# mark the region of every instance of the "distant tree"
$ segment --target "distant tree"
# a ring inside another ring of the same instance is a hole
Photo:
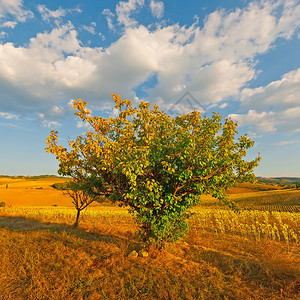
[[[91,203],[95,201],[95,195],[90,195],[86,189],[86,186],[81,182],[75,179],[74,180],[67,183],[67,187],[64,191],[64,193],[69,195],[72,199],[72,202],[77,211],[76,218],[75,222],[73,226],[78,227],[80,215],[81,211],[88,207]]]
[[[246,150],[253,146],[253,141],[246,136],[242,136],[235,140],[237,124],[229,119],[225,119],[223,126],[220,115],[215,112],[211,118],[201,116],[200,112],[196,111],[173,118],[161,111],[156,104],[150,111],[150,103],[140,102],[138,108],[133,108],[131,102],[126,99],[121,100],[119,95],[113,95],[115,103],[115,108],[120,111],[117,117],[104,118],[97,116],[92,117],[84,102],[80,99],[74,102],[74,108],[83,122],[87,122],[91,128],[85,135],[78,136],[76,140],[69,143],[70,151],[57,144],[57,131],[52,130],[47,142],[46,150],[56,156],[60,163],[58,173],[69,176],[78,169],[97,194],[106,194],[112,201],[116,201],[128,207],[139,225],[141,230],[141,235],[144,241],[162,247],[166,241],[173,241],[184,235],[188,228],[186,220],[189,215],[188,209],[200,202],[200,195],[209,194],[233,208],[234,204],[230,202],[224,191],[239,182],[248,181],[255,181],[253,170],[259,164],[260,156],[249,162],[243,159],[246,155]]]
[[[58,190],[63,190],[61,191],[66,190],[68,189],[68,182],[58,182],[53,184],[50,186]]]
[[[80,168],[74,168],[68,175],[72,177],[72,180],[58,185],[53,186],[63,191],[63,193],[69,195],[72,199],[72,203],[77,211],[76,218],[75,222],[73,226],[78,227],[80,215],[81,211],[88,207],[92,203],[95,201],[98,202],[105,202],[104,193],[99,193],[99,188],[97,191],[97,184],[86,174],[84,174]]]
[[[73,226],[78,227],[81,211],[85,209],[92,203],[95,201],[98,202],[105,202],[104,193],[100,191],[98,181],[93,180],[93,175],[87,174],[79,165],[75,166],[75,165],[68,170],[67,176],[73,178],[70,181],[61,183],[55,183],[51,186],[54,188],[63,191],[63,193],[69,195],[72,199],[72,203],[77,211],[76,216],[75,222]],[[60,163],[60,165],[66,162],[66,161]]]

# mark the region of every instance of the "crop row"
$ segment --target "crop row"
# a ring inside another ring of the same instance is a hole
[[[242,206],[263,206],[267,205],[272,206],[299,206],[300,198],[300,190],[277,190],[273,191],[267,191],[261,192],[249,193],[230,195],[230,199],[236,202]]]
[[[275,211],[280,212],[287,212],[296,213],[300,213],[300,205],[263,205],[259,206],[243,206],[242,208],[246,210],[255,210],[273,212]]]
[[[299,243],[299,234],[300,222],[299,213],[287,212],[274,212],[254,210],[243,210],[237,213],[227,209],[221,209],[197,207],[192,210],[193,215],[189,220],[190,227],[196,230],[209,231],[213,231],[220,234],[225,234],[236,235],[260,241],[264,239],[268,239],[285,242],[289,245],[294,245]],[[94,207],[82,212],[81,224],[87,228],[97,228],[105,226],[107,228],[118,228],[125,230],[136,231],[136,226],[133,219],[124,208],[114,207]],[[40,208],[12,207],[10,208],[0,208],[0,216],[23,217],[38,220],[42,222],[48,222],[73,224],[75,217],[75,210],[71,208],[51,207],[47,208],[43,207]]]
[[[215,209],[196,209],[190,223],[192,227],[204,230],[212,230],[217,233],[238,235],[257,240],[268,239],[286,242],[288,244],[298,244],[299,240],[299,213],[279,212],[273,212],[252,210],[250,211],[245,210],[238,213],[229,210]]]

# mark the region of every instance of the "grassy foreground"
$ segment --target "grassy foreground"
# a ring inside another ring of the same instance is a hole
[[[0,202],[5,201],[7,207],[0,208],[0,299],[157,299],[300,299],[300,255],[299,246],[300,212],[299,208],[300,190],[287,190],[276,186],[243,184],[227,191],[243,210],[238,214],[221,207],[209,196],[203,197],[203,205],[195,208],[189,222],[191,228],[187,238],[169,246],[161,252],[149,248],[149,257],[128,258],[128,254],[133,250],[140,251],[143,247],[137,239],[137,226],[126,210],[115,206],[94,204],[82,213],[79,228],[74,229],[75,212],[70,199],[60,191],[53,189],[52,184],[65,181],[60,178],[38,178],[32,179],[0,177]]]
[[[13,207],[0,209],[0,299],[7,299],[297,299],[300,284],[299,277],[299,213],[248,211],[244,211],[239,215],[223,209],[198,207],[190,221],[191,231],[184,240],[168,246],[163,252],[150,249],[148,257],[128,258],[128,252],[143,249],[136,236],[137,230],[133,220],[124,209],[112,206],[91,207],[84,212],[79,228],[75,229],[71,226],[74,221],[75,213],[73,208],[51,207]]]

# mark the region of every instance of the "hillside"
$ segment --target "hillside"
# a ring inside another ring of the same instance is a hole
[[[2,176],[4,177],[0,177],[0,201],[4,201],[6,204],[6,206],[50,206],[55,205],[73,207],[70,197],[68,195],[64,195],[61,191],[55,189],[51,186],[55,183],[59,183],[64,182],[68,179],[64,178],[54,177],[31,178],[25,177],[6,177]]]
[[[275,177],[269,178],[261,177],[257,177],[258,181],[262,183],[270,184],[281,185],[285,185],[300,184],[300,178],[296,177]]]
[[[0,201],[4,201],[7,206],[53,206],[73,207],[70,196],[64,194],[60,187],[69,179],[60,177],[43,176],[25,177],[21,176],[15,177],[6,177],[2,176],[0,179]],[[300,190],[289,189],[285,189],[281,186],[262,183],[242,183],[235,187],[226,191],[229,197],[238,204],[240,208],[265,209],[277,210],[276,206],[279,202],[283,205],[281,208],[286,211],[290,211],[290,206],[295,206],[300,204]],[[220,205],[216,199],[209,196],[201,196],[203,206],[218,206]],[[93,207],[99,205],[98,203],[92,203]],[[300,205],[294,209],[298,212]]]

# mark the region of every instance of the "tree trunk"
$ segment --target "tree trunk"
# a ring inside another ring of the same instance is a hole
[[[78,227],[79,219],[81,210],[79,209],[77,209],[76,221],[75,222],[73,226],[76,228]]]

